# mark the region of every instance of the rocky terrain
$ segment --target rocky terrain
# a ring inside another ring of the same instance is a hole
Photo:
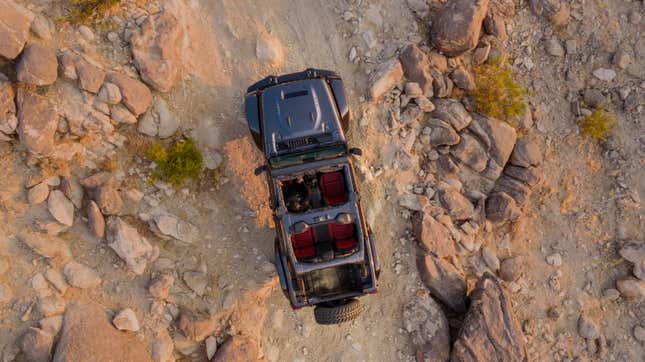
[[[6,174],[0,181],[0,355],[1,361],[253,361],[363,360],[368,361],[570,361],[579,360],[640,361],[645,358],[645,250],[641,201],[644,192],[645,110],[645,28],[643,0],[465,0],[201,1],[118,1],[86,19],[80,19],[71,2],[0,0],[0,165]],[[316,325],[311,310],[292,311],[279,289],[273,265],[273,234],[266,185],[252,172],[262,161],[247,132],[242,104],[245,87],[266,75],[298,71],[308,67],[335,69],[344,78],[353,113],[349,141],[365,151],[355,162],[367,213],[383,267],[380,293],[362,299],[368,308],[357,321],[333,327]],[[500,120],[483,111],[475,96],[485,80],[480,71],[504,58],[525,91],[522,114]],[[152,178],[158,166],[145,153],[155,141],[166,145],[186,137],[194,139],[205,160],[201,177],[178,187]],[[618,121],[606,138],[587,136],[582,121],[602,109]]]

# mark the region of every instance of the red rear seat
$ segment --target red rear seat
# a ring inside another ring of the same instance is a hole
[[[291,239],[292,245],[294,249],[295,256],[299,259],[303,259],[310,258],[315,256],[315,248],[313,245],[315,240],[313,230],[312,228],[308,228],[307,230],[301,233],[296,234],[292,234]]]
[[[344,175],[342,171],[335,171],[333,172],[323,173],[320,178],[320,185],[323,199],[330,205],[334,206],[345,203],[347,200],[347,193]]]
[[[348,251],[357,247],[357,242],[354,236],[354,224],[345,224],[329,223],[330,234],[334,240],[335,249],[341,252]]]

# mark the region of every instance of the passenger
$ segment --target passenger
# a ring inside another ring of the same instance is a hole
[[[286,204],[287,208],[290,212],[299,213],[304,212],[310,209],[311,207],[309,200],[309,194],[308,189],[304,182],[302,177],[291,181],[289,186],[286,188],[285,197]]]
[[[305,178],[305,183],[307,187],[309,195],[309,201],[313,209],[317,209],[323,207],[322,201],[322,197],[318,182],[317,177],[314,176],[312,177]]]

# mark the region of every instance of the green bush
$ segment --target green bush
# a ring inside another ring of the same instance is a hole
[[[187,178],[198,179],[203,166],[203,157],[199,150],[196,148],[192,139],[189,138],[175,142],[172,146],[165,148],[158,142],[155,143],[148,149],[147,154],[148,159],[155,162],[157,166],[152,175],[153,181],[160,179],[169,183],[177,187],[183,184]]]
[[[617,125],[618,121],[612,114],[607,112],[601,108],[598,108],[589,115],[582,118],[581,123],[583,133],[595,139],[606,139],[613,128]]]
[[[105,12],[121,2],[121,0],[70,0],[72,8],[65,20],[67,20],[76,23],[84,23],[92,18]]]
[[[475,71],[476,81],[476,85],[475,89],[471,94],[474,100],[477,111],[487,116],[501,120],[513,125],[517,117],[525,114],[526,110],[526,98],[529,92],[521,86],[515,79],[510,66],[506,63],[504,59],[497,58],[492,60],[488,63],[478,67]]]

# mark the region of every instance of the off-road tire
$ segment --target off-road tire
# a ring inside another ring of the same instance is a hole
[[[357,318],[365,308],[358,299],[348,299],[339,303],[325,304],[320,304],[315,307],[314,314],[316,322],[323,325],[327,325],[338,324],[351,321]]]

